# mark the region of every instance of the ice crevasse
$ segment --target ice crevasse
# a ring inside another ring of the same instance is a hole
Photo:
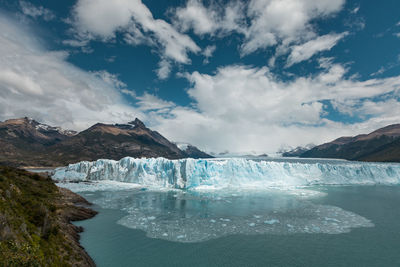
[[[217,188],[234,187],[272,187],[295,186],[326,185],[375,184],[400,184],[400,164],[390,164],[355,162],[323,163],[298,163],[294,162],[262,161],[240,158],[218,159],[188,159],[170,160],[163,158],[136,158],[126,157],[118,161],[103,159],[91,162],[84,161],[56,169],[52,178],[59,181],[95,181],[108,180],[152,186],[182,189],[193,189],[201,187],[213,187]]]

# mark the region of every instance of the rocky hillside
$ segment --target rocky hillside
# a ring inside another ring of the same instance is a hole
[[[59,128],[41,124],[29,118],[22,118],[18,119],[12,119],[4,122],[0,122],[0,162],[8,162],[16,164],[20,161],[22,162],[27,159],[35,155],[45,154],[46,148],[56,144],[65,140],[76,134],[76,132],[70,131],[64,131]]]
[[[127,124],[119,124],[111,125],[98,123],[74,136],[51,147],[50,153],[55,160],[63,164],[85,160],[95,160],[101,158],[113,159],[118,160],[125,156],[138,157],[163,157],[171,159],[176,159],[184,157],[182,151],[174,144],[170,142],[160,134],[147,128],[140,120],[136,120]]]
[[[83,131],[78,133],[71,131],[66,131],[59,128],[41,124],[29,118],[22,118],[9,120],[0,123],[0,162],[10,165],[19,166],[58,166],[85,160],[91,161],[103,158],[118,160],[126,156],[137,157],[163,157],[171,159],[176,159],[188,157],[200,157],[208,155],[197,149],[193,149],[186,151],[182,151],[173,143],[168,140],[159,133],[148,128],[138,119],[126,124],[106,124],[98,123]]]
[[[342,137],[330,142],[315,147],[300,154],[299,156],[305,158],[338,158],[351,160],[370,161],[395,162],[400,162],[400,124],[394,124],[379,129],[368,134],[364,134],[351,137]]]
[[[70,221],[86,219],[94,216],[96,212],[83,206],[89,204],[81,197],[65,189],[59,189],[48,176],[40,175],[9,167],[0,167],[0,266],[94,266],[95,264],[79,244],[79,233],[82,229],[70,223]]]

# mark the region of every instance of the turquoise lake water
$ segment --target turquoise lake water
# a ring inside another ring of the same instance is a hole
[[[303,189],[237,192],[238,191],[212,192],[188,192],[180,190],[166,191],[150,191],[142,189],[127,189],[79,192],[83,196],[94,203],[93,208],[100,212],[95,218],[75,223],[86,228],[81,235],[81,243],[98,266],[350,266],[400,266],[400,186],[326,186]]]

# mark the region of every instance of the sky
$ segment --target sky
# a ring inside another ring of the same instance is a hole
[[[293,147],[324,143],[338,137],[366,133],[390,124],[400,123],[400,2],[396,0],[375,1],[371,0],[279,0],[219,1],[182,0],[174,1],[109,0],[35,1],[0,0],[0,120],[28,116],[41,122],[69,129],[82,130],[98,122],[109,123],[121,123],[131,121],[137,117],[172,141],[188,142],[208,152],[251,153],[272,153]]]

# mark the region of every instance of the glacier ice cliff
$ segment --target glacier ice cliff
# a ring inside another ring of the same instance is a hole
[[[320,162],[301,163],[297,162],[260,161],[241,158],[217,159],[190,159],[170,160],[163,158],[136,158],[126,157],[118,161],[101,159],[93,162],[85,161],[56,169],[52,179],[60,181],[97,181],[106,180],[139,184],[145,186],[150,186],[182,189],[246,187],[254,188],[265,187],[325,185],[374,184],[400,184],[400,164],[345,162],[340,161],[336,163]]]

